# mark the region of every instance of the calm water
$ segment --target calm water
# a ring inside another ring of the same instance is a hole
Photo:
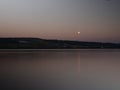
[[[37,51],[33,50],[35,51],[0,51],[0,90],[4,89],[9,90],[14,90],[12,89],[21,90],[71,90],[120,90],[120,50],[45,50]]]

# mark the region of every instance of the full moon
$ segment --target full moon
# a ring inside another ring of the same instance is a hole
[[[81,32],[77,32],[78,36],[80,33]]]

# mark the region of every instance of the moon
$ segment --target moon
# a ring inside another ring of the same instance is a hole
[[[79,36],[81,32],[77,32],[77,33]]]

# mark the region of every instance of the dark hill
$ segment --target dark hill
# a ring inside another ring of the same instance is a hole
[[[50,40],[35,38],[0,38],[0,49],[102,49],[100,48],[107,49],[120,49],[120,44],[112,43],[108,43],[92,42],[88,42],[76,41],[60,40]]]

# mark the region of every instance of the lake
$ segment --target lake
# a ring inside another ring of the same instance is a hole
[[[120,50],[21,50],[19,51],[15,50],[9,51],[5,50],[1,51],[0,52],[0,90],[51,90],[120,90]]]

